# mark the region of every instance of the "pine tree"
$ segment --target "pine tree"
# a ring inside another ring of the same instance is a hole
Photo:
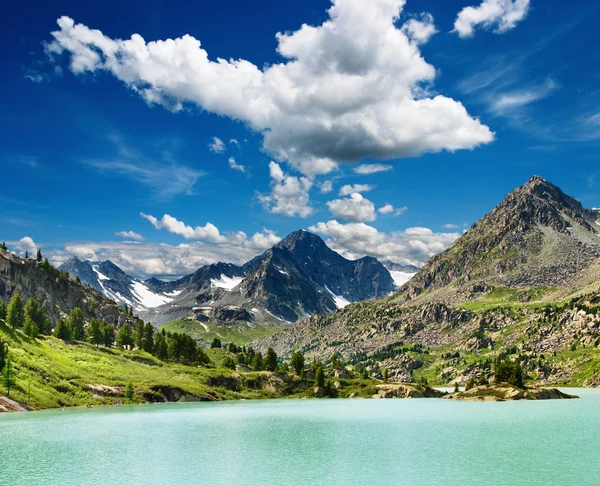
[[[36,323],[31,317],[27,316],[25,320],[24,327],[23,329],[25,334],[30,337],[34,339],[36,339],[38,335],[39,331],[39,329]]]
[[[134,387],[131,381],[129,381],[126,386],[124,393],[124,396],[126,400],[130,402],[132,401],[134,397],[135,391]]]
[[[26,260],[29,259],[29,254],[27,249],[25,253],[25,258]]]
[[[319,366],[316,371],[316,380],[315,382],[318,387],[323,387],[325,383],[325,375],[322,367],[320,366]]]
[[[6,362],[2,374],[2,381],[4,386],[6,390],[6,396],[10,397],[10,390],[16,386],[16,382],[13,368],[10,356],[6,357]]]
[[[92,318],[86,330],[89,341],[97,347],[103,342],[103,336],[100,322],[97,318]]]
[[[38,263],[41,263],[42,261],[42,255],[41,250],[38,249],[37,254],[37,255],[36,259]]]
[[[301,375],[304,369],[305,360],[304,356],[301,352],[297,351],[292,356],[290,362],[290,364],[294,371],[297,375]]]
[[[101,324],[102,342],[105,346],[110,348],[114,344],[115,338],[115,330],[114,326],[105,321],[104,320]]]
[[[149,353],[153,353],[154,349],[154,328],[151,323],[147,323],[144,328],[143,338],[142,342],[142,346],[143,350]]]
[[[211,349],[220,348],[222,347],[222,343],[220,339],[217,337],[215,337],[211,343]]]
[[[64,341],[67,341],[71,339],[71,330],[67,322],[63,319],[59,319],[59,320],[54,329],[54,333],[53,334],[55,337]]]
[[[38,332],[42,334],[48,332],[47,325],[48,320],[47,320],[45,312],[41,306],[38,303],[35,298],[31,298],[26,302],[24,309],[26,322],[24,323],[27,324],[28,318],[34,324]],[[33,328],[30,323],[29,329],[32,330]],[[26,329],[26,334],[31,335]]]
[[[258,352],[257,352],[254,357],[252,364],[252,369],[255,371],[262,371],[264,366],[262,353]]]
[[[12,297],[7,309],[7,316],[6,323],[14,330],[23,327],[25,319],[24,309],[24,305],[22,300],[19,294],[15,293]]]
[[[134,342],[133,336],[133,332],[130,325],[126,323],[119,330],[116,336],[116,341],[117,345],[124,347],[129,347],[133,346]]]
[[[82,340],[85,336],[85,317],[82,310],[78,307],[71,311],[68,320],[68,324],[72,333],[71,337],[73,341]]]
[[[8,354],[8,343],[0,339],[0,372],[3,370],[6,363],[6,361]]]
[[[143,345],[144,329],[144,323],[143,321],[138,319],[135,326],[134,339],[134,346],[138,349],[142,349]]]
[[[274,372],[276,370],[277,364],[277,355],[274,350],[270,347],[269,347],[267,351],[266,356],[264,362],[264,366],[265,370]]]
[[[0,320],[5,320],[6,318],[6,306],[3,300],[0,297]]]
[[[389,370],[385,369],[383,371],[383,381],[386,382],[388,381],[388,371]]]
[[[154,355],[163,361],[168,359],[168,348],[165,336],[163,333],[158,333],[155,335],[154,350]]]
[[[2,242],[0,245],[0,250],[7,251],[8,249],[5,242]]]

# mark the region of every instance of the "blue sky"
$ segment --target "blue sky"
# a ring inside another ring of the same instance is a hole
[[[407,0],[336,0],[278,1],[257,2],[56,2],[10,3],[0,23],[2,43],[0,162],[4,182],[0,191],[2,238],[17,252],[38,247],[57,264],[72,256],[112,260],[134,275],[172,277],[217,260],[243,262],[299,227],[316,231],[334,248],[352,259],[366,254],[419,265],[449,245],[468,226],[496,205],[504,195],[535,173],[551,180],[588,207],[600,207],[598,149],[600,136],[599,39],[600,5],[593,1],[487,0]],[[371,174],[357,173],[357,167],[382,163],[387,170]]]

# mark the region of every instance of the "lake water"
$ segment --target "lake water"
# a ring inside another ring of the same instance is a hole
[[[167,484],[190,485],[352,485],[356,484],[407,485],[523,484],[528,485],[600,485],[600,390],[571,390],[583,399],[531,402],[473,403],[434,399],[410,400],[290,400],[132,406],[38,412],[27,414],[0,414],[0,485],[159,485]]]

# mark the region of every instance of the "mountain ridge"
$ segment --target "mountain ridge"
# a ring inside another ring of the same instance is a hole
[[[311,315],[331,312],[349,303],[390,294],[397,288],[388,270],[374,258],[366,257],[356,260],[348,260],[329,248],[319,236],[298,229],[272,247],[243,265],[219,262],[201,267],[190,274],[168,283],[154,278],[142,281],[128,275],[111,262],[83,262],[75,257],[60,267],[69,272],[120,303],[133,307],[143,319],[158,324],[184,318],[192,318],[201,322],[215,319],[222,324],[238,323],[290,325]]]

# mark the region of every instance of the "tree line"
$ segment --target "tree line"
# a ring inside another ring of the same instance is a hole
[[[25,304],[19,293],[14,293],[7,307],[0,299],[0,320],[4,320],[12,330],[20,329],[28,336],[34,339],[41,335],[51,335],[67,342],[87,341],[97,347],[102,346],[109,348],[116,346],[126,349],[137,349],[145,351],[164,361],[170,361],[190,365],[197,365],[208,364],[210,360],[206,354],[192,337],[186,334],[158,331],[150,324],[138,319],[133,327],[127,323],[117,330],[113,325],[105,321],[93,317],[87,324],[83,311],[79,308],[74,308],[66,318],[61,318],[54,326],[35,298],[31,298]]]

